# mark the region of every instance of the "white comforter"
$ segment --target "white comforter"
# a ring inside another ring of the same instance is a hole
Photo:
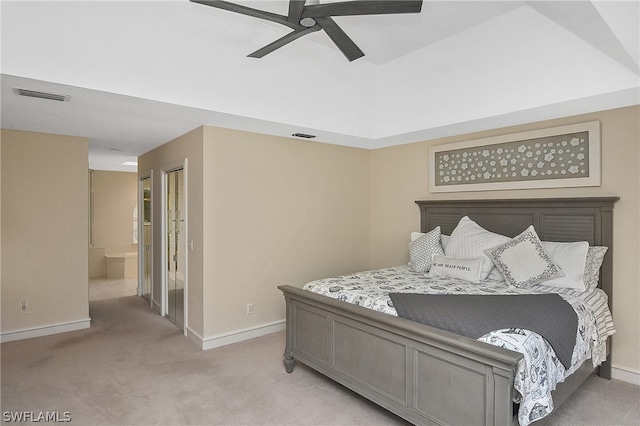
[[[587,358],[592,358],[593,365],[597,366],[606,359],[606,341],[608,336],[616,333],[607,303],[607,294],[597,289],[590,292],[564,291],[559,294],[574,308],[578,316],[578,329],[571,367],[567,370],[558,359],[549,343],[537,333],[521,329],[496,330],[483,336],[477,340],[523,353],[525,357],[517,367],[514,384],[515,394],[514,401],[520,403],[518,419],[521,426],[525,426],[549,414],[554,409],[551,393],[559,383],[576,370]],[[340,300],[392,315],[397,316],[388,294],[392,292],[401,292],[439,294],[528,294],[553,291],[542,286],[526,289],[512,287],[501,281],[487,281],[475,283],[449,278],[434,278],[413,271],[407,266],[394,267],[314,281],[305,285],[304,289]]]

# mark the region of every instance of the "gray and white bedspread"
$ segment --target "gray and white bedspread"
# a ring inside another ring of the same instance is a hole
[[[553,409],[551,392],[560,383],[590,357],[595,367],[606,359],[606,339],[615,332],[605,293],[598,289],[590,292],[564,291],[559,293],[574,309],[578,316],[578,328],[570,369],[564,367],[547,341],[539,335],[527,330],[515,328],[491,331],[477,340],[523,353],[524,357],[517,368],[514,384],[515,392],[514,401],[520,404],[518,419],[521,426],[525,426],[549,414]],[[487,295],[510,294],[532,294],[552,291],[540,285],[528,290],[509,286],[503,281],[486,281],[474,283],[452,278],[435,278],[411,271],[407,265],[394,267],[313,281],[305,285],[304,289],[336,299],[392,315],[398,316],[388,294],[394,292],[437,294],[483,294]]]

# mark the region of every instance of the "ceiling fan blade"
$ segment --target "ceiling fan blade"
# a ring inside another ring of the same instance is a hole
[[[307,34],[320,30],[320,26],[315,26],[308,28],[304,27],[291,32],[279,39],[256,51],[248,55],[248,57],[261,58],[266,55],[281,47]]]
[[[358,47],[336,23],[334,20],[328,17],[316,17],[315,19],[319,26],[324,30],[350,62],[365,55]]]
[[[314,18],[332,16],[363,15],[382,14],[420,13],[422,6],[422,0],[354,0],[350,1],[312,5],[306,6],[301,17],[309,17]]]
[[[189,0],[192,2],[209,6],[233,12],[279,23],[287,26],[295,30],[301,29],[301,27],[298,22],[293,23],[285,16],[257,9],[252,8],[237,4],[221,0]]]
[[[288,20],[293,23],[298,24],[300,21],[302,16],[303,10],[305,6],[306,0],[290,0],[289,3]]]

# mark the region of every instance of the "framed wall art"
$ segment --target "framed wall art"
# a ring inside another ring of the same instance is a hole
[[[431,192],[482,191],[492,190],[600,186],[600,125],[599,121],[525,132],[495,137],[429,147],[429,172]]]

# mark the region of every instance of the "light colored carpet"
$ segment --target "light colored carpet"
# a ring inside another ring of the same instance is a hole
[[[138,286],[137,279],[120,279],[98,278],[90,279],[89,292],[90,301],[94,301],[136,295]]]
[[[342,424],[406,424],[400,419],[336,385],[302,365],[298,365],[294,373],[286,374],[282,362],[285,334],[279,333],[217,349],[202,351],[185,338],[174,325],[151,310],[144,300],[136,296],[91,301],[92,328],[86,330],[2,344],[2,411],[69,412],[74,425],[214,424],[242,425],[247,424],[283,425]]]
[[[185,338],[173,324],[156,314],[143,299],[135,296],[107,298],[94,293],[95,299],[90,303],[91,329],[1,344],[2,412],[70,412],[72,424],[81,425],[215,425],[407,425],[404,421],[300,364],[288,375],[283,368],[284,333],[279,333],[216,349],[201,351]],[[593,377],[545,424],[550,425],[638,425],[640,417],[640,388],[623,383]],[[130,295],[130,287],[123,290]]]
[[[536,426],[567,425],[640,425],[640,387],[616,380],[607,380],[593,375],[550,417],[535,423]]]

